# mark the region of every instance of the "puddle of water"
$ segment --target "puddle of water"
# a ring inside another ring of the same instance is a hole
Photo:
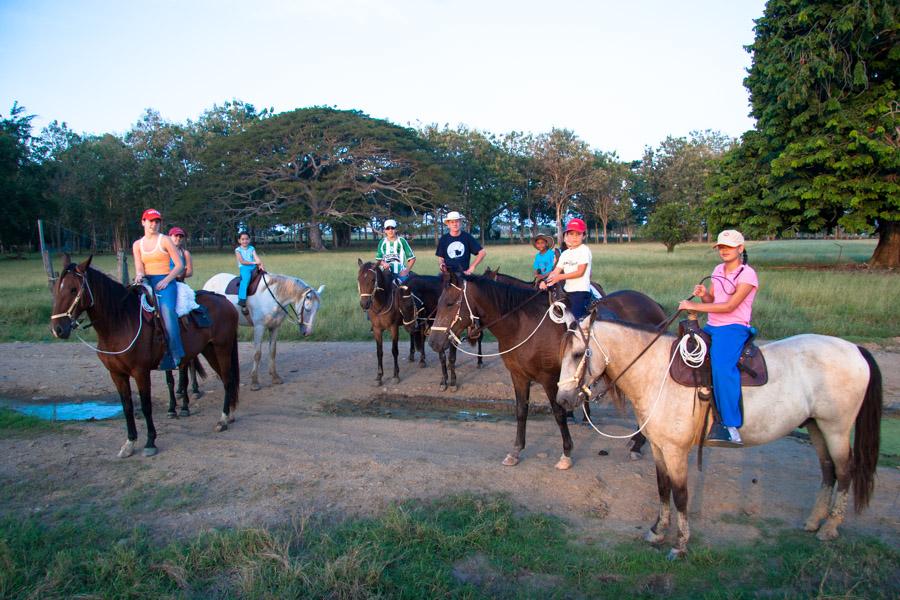
[[[121,416],[123,412],[121,405],[109,403],[92,402],[76,403],[30,404],[3,402],[2,404],[20,413],[50,421],[84,421],[109,419]]]

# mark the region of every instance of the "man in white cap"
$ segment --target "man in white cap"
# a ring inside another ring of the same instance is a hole
[[[448,227],[449,231],[440,237],[435,254],[439,260],[441,271],[458,270],[468,275],[473,273],[478,264],[482,262],[486,255],[486,252],[474,237],[461,229],[462,216],[456,211],[450,211],[443,220]]]
[[[406,240],[397,235],[397,222],[393,219],[387,219],[384,223],[384,230],[385,236],[378,244],[375,257],[385,269],[389,268],[400,283],[405,282],[416,260],[414,253]]]

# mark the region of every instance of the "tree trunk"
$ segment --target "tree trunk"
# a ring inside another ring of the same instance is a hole
[[[667,243],[666,242],[667,253],[672,253],[674,252],[675,244]]]
[[[894,221],[881,221],[878,228],[879,240],[874,252],[869,262],[869,266],[881,268],[900,268],[900,222]]]
[[[319,223],[316,218],[310,218],[309,231],[310,249],[316,251],[322,251],[326,250],[322,238],[322,234]]]
[[[603,220],[602,224],[603,226],[603,244],[608,244],[608,220]]]
[[[557,245],[561,247],[563,242],[562,212],[563,207],[561,202],[556,204],[556,214],[557,236]]]

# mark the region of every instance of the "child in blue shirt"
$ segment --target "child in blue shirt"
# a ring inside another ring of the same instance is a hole
[[[256,253],[255,249],[250,243],[250,235],[246,232],[240,232],[238,238],[239,246],[235,248],[235,253],[241,279],[238,295],[238,302],[242,312],[246,315],[250,314],[245,304],[249,285],[257,266],[264,271],[263,263]]]
[[[533,267],[536,281],[541,281],[552,271],[555,266],[557,257],[553,249],[555,242],[554,237],[544,234],[538,234],[532,241],[533,246],[538,250],[533,263]]]

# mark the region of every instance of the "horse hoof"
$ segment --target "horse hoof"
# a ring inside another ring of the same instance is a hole
[[[398,376],[394,376],[393,378],[392,376],[392,381],[394,384],[398,384],[400,383],[400,379]]]
[[[145,447],[143,451],[143,455],[146,457],[150,457],[154,456],[158,453],[158,449],[155,447]]]
[[[804,530],[808,532],[815,532],[819,530],[821,523],[821,519],[809,519],[804,525]]]
[[[260,384],[258,383],[252,383],[250,387],[251,391],[259,391],[261,388]]]
[[[228,424],[220,421],[218,422],[217,422],[214,428],[215,433],[216,432],[220,432],[224,431],[228,429]]]
[[[665,539],[665,534],[655,532],[650,528],[644,536],[644,540],[649,543],[655,545],[662,543]]]
[[[630,459],[630,460],[635,461],[642,460],[643,456],[641,452],[637,451],[631,451],[629,455]]]
[[[189,417],[191,413],[190,414],[190,410],[186,408],[182,408],[179,413],[180,417]]]
[[[419,364],[419,368],[425,368],[427,367],[427,363],[424,361],[420,361]]]
[[[234,423],[236,419],[236,417],[232,414],[228,416],[227,422],[230,423]]]
[[[277,377],[272,379],[272,384],[275,385],[281,385],[285,382],[279,377]]]
[[[670,550],[667,555],[667,560],[672,561],[678,560],[686,555],[686,549],[682,548],[681,549],[673,547]]]
[[[204,394],[204,392],[199,390],[194,390],[193,393],[195,399],[197,399],[201,398]]]
[[[573,462],[571,458],[567,456],[563,455],[556,464],[555,468],[559,470],[568,470],[572,468]]]
[[[483,363],[479,362],[476,366],[477,369],[482,369],[484,367]]]
[[[838,532],[836,527],[830,527],[826,524],[822,529],[820,529],[816,535],[817,539],[824,542],[833,540],[838,537]]]
[[[501,463],[505,466],[516,466],[519,462],[519,457],[510,453],[509,453]]]
[[[451,392],[455,392],[459,391],[460,387],[459,385],[454,383],[450,385],[450,390]]]
[[[440,383],[439,386],[439,390],[441,391],[445,391],[449,388],[448,387],[446,383]]]
[[[167,412],[167,418],[171,419],[175,419],[179,417],[178,416],[177,413],[173,410]]]
[[[383,384],[382,380],[376,380],[373,384],[374,387],[381,387]]]
[[[120,458],[126,458],[132,456],[134,451],[134,442],[128,440],[121,448],[117,456]]]

